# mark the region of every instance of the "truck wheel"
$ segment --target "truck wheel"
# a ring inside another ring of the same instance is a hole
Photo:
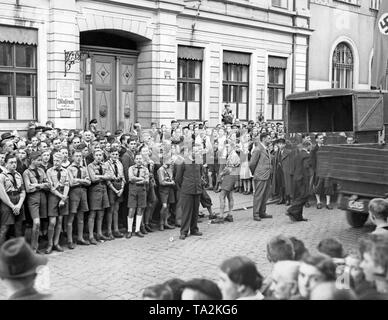
[[[362,213],[358,213],[350,211],[346,211],[346,215],[347,221],[349,224],[351,226],[355,228],[359,228],[363,226],[368,219],[368,214]]]

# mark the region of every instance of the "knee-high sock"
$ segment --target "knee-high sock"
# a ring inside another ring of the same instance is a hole
[[[140,228],[142,220],[142,216],[137,216],[136,219],[136,227],[135,232],[139,232],[140,230]]]
[[[48,227],[48,245],[51,246],[53,245],[53,241],[54,235],[55,225],[54,225],[50,223]]]
[[[131,232],[132,232],[134,218],[127,217],[129,218],[127,218],[128,224],[128,230],[126,231]]]

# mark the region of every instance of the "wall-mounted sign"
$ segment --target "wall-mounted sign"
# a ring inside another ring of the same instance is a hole
[[[56,97],[57,105],[57,109],[62,110],[74,110],[75,108],[75,100],[74,83],[70,81],[57,81],[57,88]]]

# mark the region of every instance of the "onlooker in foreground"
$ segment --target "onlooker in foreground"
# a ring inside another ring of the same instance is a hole
[[[182,293],[185,285],[185,281],[182,280],[177,278],[173,278],[175,279],[170,279],[163,284],[169,287],[170,287],[173,293],[173,300],[182,300]]]
[[[357,300],[357,298],[353,290],[349,289],[340,289],[336,287],[336,283],[334,282],[324,282],[322,283],[317,285],[312,291],[310,296],[310,300]]]
[[[369,204],[369,215],[372,222],[376,225],[376,229],[371,233],[374,234],[383,234],[388,235],[388,201],[384,199],[381,199],[378,198],[371,200]]]
[[[173,293],[170,287],[164,284],[157,284],[159,285],[155,285],[145,288],[145,289],[142,296],[143,296],[143,300],[173,300]]]
[[[337,239],[331,238],[326,238],[328,239],[324,239],[319,243],[317,248],[319,252],[327,255],[332,258],[340,259],[344,259],[345,253],[342,245]]]
[[[37,275],[37,269],[39,266],[46,265],[49,260],[45,257],[34,253],[23,237],[17,237],[9,240],[3,244],[0,250],[0,277],[6,288],[8,300],[37,300],[48,299],[49,295],[39,293],[34,287],[35,282]]]
[[[298,293],[298,276],[300,264],[298,261],[278,261],[274,266],[272,272],[271,279],[271,283],[270,290],[272,294],[271,297],[277,300],[289,300],[292,296],[296,296]]]
[[[377,297],[388,300],[388,237],[380,235],[372,235],[367,239],[363,239],[360,244],[360,251],[363,260],[360,265],[364,272],[366,280],[374,284],[376,289],[377,290],[370,290],[360,294],[360,299],[369,300],[370,296]]]
[[[312,291],[317,285],[323,282],[331,281],[335,281],[336,277],[336,266],[332,260],[332,259],[324,255],[319,254],[317,255],[309,255],[304,257],[302,261],[301,265],[299,269],[298,282],[299,295],[291,299],[296,300],[300,299],[303,300],[309,299]]]
[[[213,281],[205,279],[194,279],[185,283],[181,296],[182,300],[222,300],[222,294],[218,286]]]
[[[295,237],[290,237],[290,241],[292,242],[294,248],[295,254],[294,260],[297,261],[301,261],[304,256],[309,254],[309,252],[304,243],[302,240],[298,239]]]
[[[221,290],[222,294],[224,300],[263,300],[264,296],[259,291],[262,285],[263,279],[262,275],[258,271],[254,262],[248,258],[244,257],[234,257],[225,261],[221,264],[218,284]]]

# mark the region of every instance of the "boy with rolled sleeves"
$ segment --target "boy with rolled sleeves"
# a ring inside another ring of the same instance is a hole
[[[147,168],[143,165],[143,159],[141,154],[136,154],[135,159],[135,165],[130,167],[128,170],[129,191],[128,194],[128,206],[129,210],[128,215],[128,231],[125,237],[128,239],[132,237],[132,229],[134,218],[135,213],[137,209],[136,227],[135,231],[135,235],[143,239],[144,235],[140,231],[141,221],[142,223],[142,217],[144,210],[147,206],[147,197],[146,186],[149,182],[149,172]]]
[[[77,244],[82,245],[89,245],[89,242],[84,240],[83,236],[84,226],[84,213],[89,211],[87,193],[87,189],[91,183],[87,168],[82,165],[82,150],[76,149],[73,154],[73,163],[68,167],[70,182],[70,190],[69,195],[70,205],[69,216],[67,222],[67,237],[69,250],[75,248],[73,241],[73,225],[74,217],[77,216]]]
[[[40,220],[47,218],[48,211],[47,202],[47,193],[50,189],[50,184],[48,181],[45,171],[41,168],[42,160],[42,156],[40,152],[32,152],[30,155],[30,159],[31,163],[27,170],[24,171],[23,178],[27,195],[27,204],[33,223],[31,241],[32,251],[37,252],[39,244]]]
[[[47,170],[47,178],[50,184],[50,192],[48,196],[48,215],[49,219],[48,234],[48,246],[45,252],[46,254],[50,254],[54,250],[61,252],[64,252],[63,248],[59,245],[59,241],[62,228],[62,221],[64,216],[68,216],[69,212],[69,205],[68,196],[70,188],[69,174],[67,169],[62,167],[63,157],[61,153],[58,152],[53,155],[53,167]]]
[[[89,232],[89,240],[92,245],[97,245],[97,241],[105,240],[105,241],[110,239],[102,234],[102,226],[105,210],[110,207],[107,189],[106,181],[110,180],[111,176],[107,167],[103,161],[104,157],[102,149],[95,149],[93,154],[94,158],[94,161],[88,165],[88,170],[91,182],[88,192],[89,210],[88,226]],[[96,214],[97,216],[97,238],[94,237],[94,227]]]
[[[111,148],[109,152],[109,159],[106,163],[112,179],[107,181],[108,189],[108,194],[110,205],[107,214],[107,223],[108,239],[113,240],[116,238],[123,238],[124,235],[119,231],[118,222],[118,214],[120,203],[124,202],[123,201],[123,195],[125,183],[124,171],[122,163],[119,160],[119,150],[115,148]],[[112,234],[112,219],[113,221],[113,227],[114,231]]]
[[[25,218],[23,207],[23,203],[26,195],[22,176],[16,171],[17,165],[17,159],[15,153],[8,153],[5,158],[5,167],[3,171],[0,175],[0,246],[4,243],[10,226],[14,225],[15,232],[15,236],[19,237],[22,236],[22,225]]]

